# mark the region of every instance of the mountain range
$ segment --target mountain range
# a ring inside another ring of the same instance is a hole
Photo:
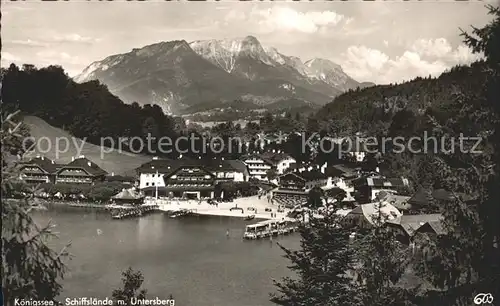
[[[375,84],[358,82],[345,73],[340,66],[326,59],[316,58],[304,62],[298,57],[284,55],[274,48],[263,46],[253,35],[242,38],[222,40],[200,40],[189,43],[184,40],[162,42],[134,49],[127,53],[108,56],[104,59],[93,63],[73,79],[80,83],[92,80],[98,80],[107,85],[110,91],[127,103],[137,102],[141,104],[158,104],[165,112],[176,114],[189,113],[193,108],[200,112],[206,104],[208,110],[217,105],[223,107],[225,103],[237,101],[248,103],[264,108],[283,108],[308,105],[312,107],[321,106],[332,101],[332,98],[350,89],[367,87]]]

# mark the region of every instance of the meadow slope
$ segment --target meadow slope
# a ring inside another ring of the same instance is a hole
[[[42,119],[32,116],[25,116],[23,120],[30,130],[31,135],[39,145],[35,146],[34,150],[27,154],[28,157],[34,157],[37,155],[42,155],[53,160],[57,163],[66,163],[71,162],[72,158],[79,155],[83,155],[111,174],[112,173],[124,175],[131,175],[135,172],[133,170],[142,164],[151,160],[151,157],[125,152],[121,152],[107,148],[102,149],[106,153],[101,154],[101,147],[84,141],[73,136],[67,132],[59,128],[53,127]],[[64,149],[65,143],[61,139],[68,139],[69,143],[67,150],[63,150],[57,155],[56,143],[59,139],[60,147]],[[48,139],[52,145],[48,148]]]

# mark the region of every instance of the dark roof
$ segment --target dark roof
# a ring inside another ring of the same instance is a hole
[[[325,173],[327,176],[336,177],[351,177],[356,176],[356,169],[353,168],[343,164],[340,164],[336,165],[330,166],[325,169]]]
[[[249,173],[247,165],[242,162],[243,161],[237,160],[227,160],[226,162],[234,169],[238,172],[243,173],[247,175]]]
[[[88,173],[91,175],[96,176],[105,175],[108,173],[107,172],[94,163],[88,159],[84,157],[80,157],[82,158],[78,158],[71,162],[65,165],[61,166],[58,170],[58,172],[60,172],[65,169],[72,168],[79,168],[83,169]]]
[[[163,176],[163,177],[165,181],[175,174],[177,173],[183,169],[190,169],[188,168],[196,169],[194,168],[200,169],[208,175],[210,175],[212,179],[213,178],[215,177],[214,174],[204,167],[199,165],[181,165],[176,168],[176,169],[169,173]]]
[[[269,163],[274,164],[278,163],[283,160],[286,159],[291,158],[291,156],[290,155],[286,153],[267,152],[260,154],[260,156],[261,158]]]
[[[289,177],[289,179],[298,179],[304,181],[305,181],[305,178],[301,176],[299,172],[289,172],[279,176],[279,180],[283,180],[281,179]]]
[[[442,219],[442,214],[421,214],[419,215],[403,215],[400,220],[388,221],[388,223],[398,225],[404,229],[407,234],[411,236],[423,225],[428,222],[436,222]]]
[[[136,169],[137,172],[142,173],[156,173],[157,171],[161,173],[168,173],[172,171],[177,168],[180,164],[179,160],[167,159],[155,159],[143,164]],[[184,158],[180,160],[183,160],[187,162],[192,160],[190,159]]]
[[[132,182],[136,181],[136,178],[131,176],[113,175],[109,175],[107,176],[106,176],[105,180],[109,182]]]
[[[220,171],[231,171],[242,172],[246,171],[246,165],[240,161],[236,160],[208,159],[194,159],[184,157],[176,160],[168,159],[161,159],[153,160],[142,165],[136,169],[140,173],[156,173],[156,172],[168,174],[182,166],[191,166],[202,167],[209,171],[213,172]]]
[[[297,172],[294,173],[301,177],[306,181],[311,181],[316,180],[327,179],[327,176],[323,173],[317,170],[313,170],[309,171]]]
[[[437,189],[432,191],[425,189],[421,189],[411,197],[407,202],[411,205],[424,206],[429,205],[430,200],[433,199],[439,201],[453,201],[454,197],[452,193],[447,191],[443,189]]]
[[[409,185],[409,183],[407,179],[403,178],[394,178],[374,177],[365,177],[354,181],[354,184],[359,187],[361,186],[365,186],[379,188],[385,188],[404,187]]]
[[[37,158],[33,158],[29,161],[22,164],[21,167],[26,166],[32,165],[40,167],[40,168],[46,172],[51,174],[56,172],[58,167],[62,166],[57,164],[54,161],[49,159],[45,157],[35,157]]]
[[[198,165],[206,168],[207,170],[215,172],[218,171],[231,171],[242,172],[246,169],[246,165],[239,161],[234,160],[230,161],[231,160],[213,159],[201,159],[196,162],[197,163],[192,163],[192,165]],[[243,167],[237,163],[241,163],[244,167]]]
[[[447,233],[447,230],[446,230],[442,221],[430,221],[425,224],[427,224],[439,235],[443,235]]]

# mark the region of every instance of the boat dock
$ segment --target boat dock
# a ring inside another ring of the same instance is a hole
[[[108,205],[101,204],[83,203],[71,203],[67,206],[73,207],[84,208],[88,208],[101,209],[108,210],[110,209],[106,206]]]
[[[112,218],[118,220],[135,217],[139,217],[145,214],[157,211],[159,211],[159,209],[158,205],[144,205],[146,206],[134,207],[127,207],[113,208],[112,214]]]
[[[299,223],[296,219],[284,218],[281,220],[276,219],[272,220],[267,220],[259,222],[255,224],[247,225],[245,229],[244,237],[242,238],[252,240],[281,235],[286,235],[295,232],[298,228]]]

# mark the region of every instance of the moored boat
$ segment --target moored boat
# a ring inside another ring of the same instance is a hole
[[[250,215],[246,217],[245,220],[248,221],[255,219],[255,215]]]

